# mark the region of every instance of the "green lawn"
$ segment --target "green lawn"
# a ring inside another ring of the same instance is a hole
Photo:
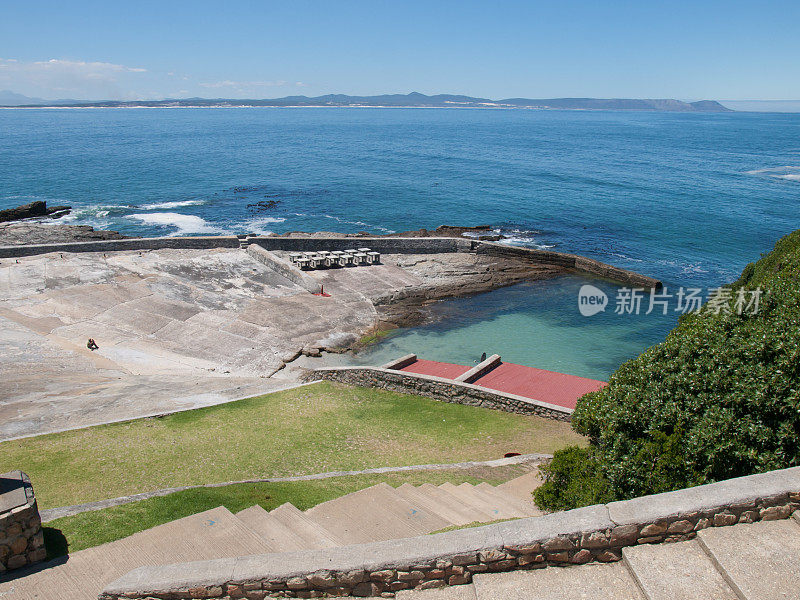
[[[381,482],[386,482],[395,487],[407,482],[413,485],[469,482],[475,484],[484,481],[496,484],[524,473],[524,469],[516,466],[500,467],[502,468],[398,473],[392,474],[342,477],[302,482],[243,484],[185,491],[98,511],[88,512],[55,520],[45,524],[45,537],[48,554],[51,558],[125,537],[139,531],[218,506],[224,506],[234,513],[258,503],[268,511],[289,501],[302,511],[323,502]]]
[[[291,390],[159,418],[150,418],[0,443],[0,472],[21,468],[31,476],[40,508],[51,508],[175,486],[375,467],[500,458],[507,452],[548,452],[584,441],[564,422],[440,402],[420,397],[370,389],[321,383]]]

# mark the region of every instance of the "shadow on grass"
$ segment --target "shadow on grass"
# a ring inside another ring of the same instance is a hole
[[[60,529],[44,526],[42,528],[45,546],[47,553],[47,560],[51,560],[57,558],[66,556],[68,553],[68,541]]]

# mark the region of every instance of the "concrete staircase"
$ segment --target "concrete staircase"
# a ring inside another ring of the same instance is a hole
[[[143,531],[126,538],[74,553],[62,564],[52,564],[30,574],[14,573],[15,579],[7,581],[0,574],[0,600],[95,600],[104,586],[135,568],[210,559],[325,548],[422,535],[456,525],[541,515],[529,495],[539,481],[528,473],[500,488],[484,483],[476,486],[444,484],[438,487],[430,484],[415,487],[407,484],[394,488],[386,484],[379,484],[318,505],[304,512],[287,503],[268,512],[257,504],[234,515],[223,506]]]
[[[475,575],[471,584],[423,591],[402,591],[397,593],[397,600],[574,600],[581,599],[604,600],[784,600],[800,598],[800,512],[795,512],[791,519],[704,529],[698,532],[697,538],[683,542],[624,547],[622,561],[613,563],[598,563],[562,568],[554,567],[538,570]]]

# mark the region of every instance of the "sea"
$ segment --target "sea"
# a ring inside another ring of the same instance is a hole
[[[581,254],[661,279],[666,289],[658,303],[606,282],[574,276],[517,285],[472,297],[440,302],[431,308],[437,318],[427,325],[394,331],[381,342],[345,361],[374,364],[411,351],[428,359],[474,364],[482,353],[499,353],[507,361],[605,380],[623,363],[664,338],[686,306],[678,306],[679,289],[695,289],[702,295],[737,278],[743,267],[770,249],[778,238],[800,227],[800,114],[760,113],[692,113],[474,109],[333,108],[262,108],[0,109],[0,209],[38,200],[73,206],[72,213],[59,221],[143,236],[169,236],[310,231],[389,233],[443,225],[486,225],[506,238],[503,243]],[[591,284],[608,297],[605,309],[586,317],[579,309],[579,290]]]

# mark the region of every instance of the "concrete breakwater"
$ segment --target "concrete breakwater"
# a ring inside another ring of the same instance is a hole
[[[381,253],[395,254],[471,253],[522,260],[531,263],[554,266],[570,271],[608,279],[622,284],[649,289],[658,288],[662,285],[657,279],[578,255],[521,247],[465,238],[375,237],[298,237],[254,236],[248,238],[249,242],[270,251],[290,252],[328,250],[344,250],[356,244],[368,246]],[[13,258],[57,252],[111,252],[136,250],[238,248],[242,240],[236,236],[203,236],[199,237],[134,238],[115,240],[8,246],[0,247],[0,258]]]

